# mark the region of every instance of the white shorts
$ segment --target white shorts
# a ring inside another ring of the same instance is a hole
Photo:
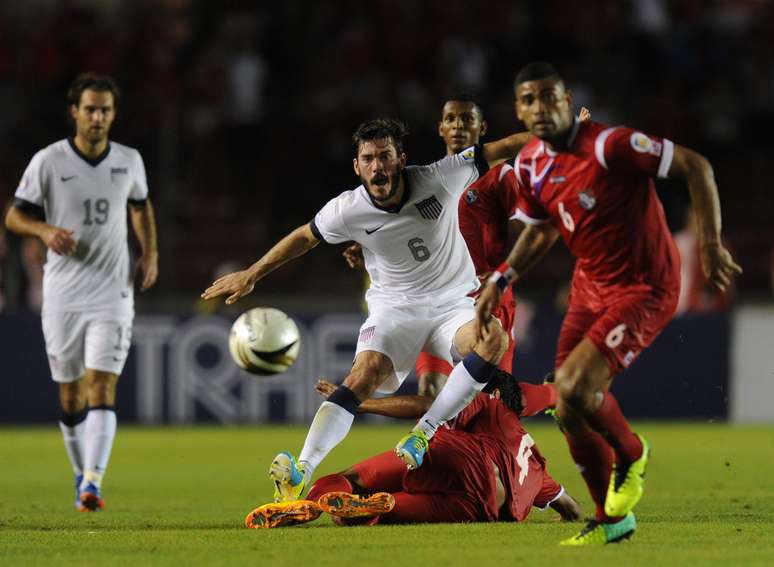
[[[458,328],[475,318],[474,300],[469,297],[464,297],[440,306],[415,306],[369,305],[370,313],[360,329],[355,355],[365,351],[377,351],[389,357],[393,365],[394,373],[377,389],[378,393],[392,393],[397,390],[412,370],[420,352],[424,351],[453,364],[453,340]]]
[[[48,359],[53,380],[62,383],[68,383],[82,378],[87,368],[121,375],[130,348],[133,316],[124,314],[104,312],[68,312],[46,313],[42,315],[42,325]]]

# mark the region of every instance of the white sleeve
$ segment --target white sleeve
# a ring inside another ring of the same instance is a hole
[[[15,193],[16,198],[38,206],[43,207],[48,192],[49,176],[43,155],[43,151],[39,151],[32,159],[26,169]]]
[[[447,190],[455,197],[460,197],[468,186],[479,178],[479,176],[487,171],[488,167],[481,154],[481,148],[477,146],[472,146],[457,154],[446,157],[433,164]]]
[[[344,212],[345,208],[343,204],[342,194],[330,200],[315,216],[311,224],[311,228],[316,237],[330,244],[336,244],[353,240],[349,230],[345,223]]]
[[[135,166],[132,170],[134,176],[128,197],[129,201],[145,201],[148,197],[148,188],[146,174],[143,159],[139,152],[135,151],[136,162]]]

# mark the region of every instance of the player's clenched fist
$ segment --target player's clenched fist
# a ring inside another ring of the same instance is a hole
[[[74,231],[53,226],[49,226],[44,231],[41,237],[44,243],[48,248],[61,255],[71,255],[76,251],[77,242],[73,237]]]
[[[207,300],[224,295],[228,295],[225,301],[226,304],[232,304],[242,297],[252,292],[255,284],[255,278],[249,270],[244,270],[229,274],[218,279],[200,296],[204,299]]]
[[[353,269],[358,268],[364,268],[364,259],[361,245],[354,243],[345,249],[342,254],[346,261],[349,267]]]
[[[705,275],[710,282],[721,291],[725,292],[729,286],[734,275],[743,273],[741,267],[734,262],[730,253],[720,243],[701,246],[701,252],[702,266]]]

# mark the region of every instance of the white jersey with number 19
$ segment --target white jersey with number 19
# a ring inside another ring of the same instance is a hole
[[[37,210],[44,213],[48,224],[74,231],[78,247],[72,256],[63,256],[49,250],[44,270],[43,291],[43,313],[108,310],[115,313],[133,314],[133,289],[127,238],[127,202],[142,202],[147,198],[148,190],[143,160],[137,150],[111,141],[106,152],[97,159],[89,159],[80,152],[71,140],[65,139],[54,143],[38,152],[30,162],[15,193],[16,205],[25,212]]]
[[[480,155],[480,148],[472,147],[426,166],[409,166],[404,169],[405,192],[401,203],[388,209],[376,205],[363,185],[339,195],[326,204],[310,224],[317,238],[332,244],[353,241],[362,245],[366,269],[372,281],[366,296],[367,301],[397,305],[440,305],[451,299],[463,297],[478,287],[473,264],[459,227],[458,216],[458,202],[463,192],[487,167]]]

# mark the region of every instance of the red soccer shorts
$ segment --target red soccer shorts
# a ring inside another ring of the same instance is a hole
[[[646,284],[616,288],[600,293],[598,288],[583,277],[582,272],[576,272],[573,281],[569,307],[563,323],[558,342],[555,368],[559,368],[574,348],[587,336],[604,356],[613,375],[627,368],[655,339],[661,331],[671,320],[676,308],[679,290],[663,291]]]
[[[512,373],[512,368],[515,345],[515,341],[513,335],[513,326],[515,322],[516,303],[511,289],[509,286],[502,296],[498,308],[493,312],[493,316],[499,320],[503,328],[508,333],[508,347],[499,364],[499,368],[509,373]],[[438,372],[448,377],[453,367],[446,361],[423,352],[422,351],[416,361],[415,370],[418,377],[429,372]]]

